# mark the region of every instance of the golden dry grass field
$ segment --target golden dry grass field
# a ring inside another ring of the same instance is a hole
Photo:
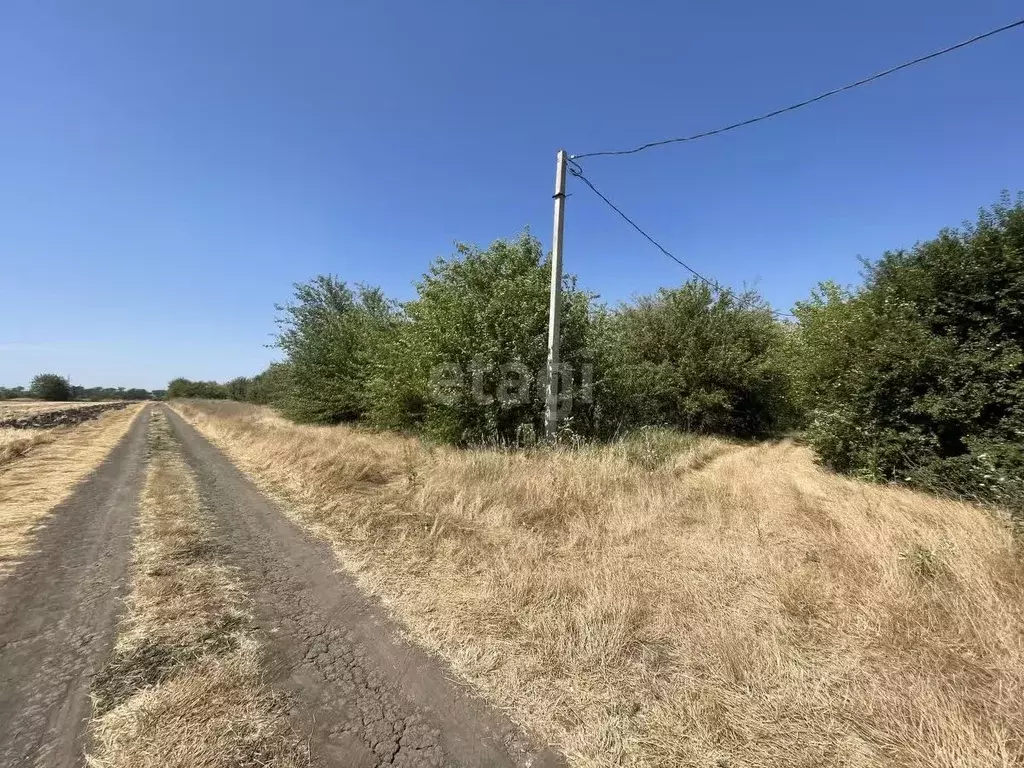
[[[789,441],[752,445],[660,435],[614,446],[526,453],[429,447],[414,439],[337,427],[295,426],[260,407],[178,401],[174,407],[265,488],[290,501],[299,520],[333,542],[346,568],[402,622],[409,636],[449,662],[457,674],[535,734],[562,749],[573,766],[1011,766],[1024,762],[1024,572],[1020,546],[1007,519],[976,507],[838,477],[816,467],[808,450]]]
[[[0,429],[0,578],[12,569],[16,559],[31,549],[31,529],[54,507],[70,495],[77,484],[91,472],[125,434],[143,406],[131,405],[125,409],[108,411],[96,419],[78,425],[42,430]]]

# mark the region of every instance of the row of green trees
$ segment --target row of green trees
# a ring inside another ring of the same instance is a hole
[[[487,250],[461,245],[454,256],[437,260],[417,285],[417,298],[401,304],[388,300],[377,287],[350,286],[326,275],[296,287],[293,301],[280,307],[278,345],[286,357],[276,402],[293,420],[315,422],[362,421],[379,427],[420,432],[438,440],[459,444],[483,441],[532,442],[541,429],[546,378],[549,266],[540,242],[526,234],[513,241],[495,241]],[[715,296],[705,284],[691,283],[615,308],[599,306],[566,275],[561,322],[560,412],[564,431],[585,437],[606,438],[641,425],[655,424],[753,437],[777,432],[794,424],[785,354],[788,332],[756,294]]]
[[[151,391],[140,388],[108,387],[93,387],[89,388],[71,384],[67,378],[58,374],[44,373],[34,377],[29,388],[21,386],[11,387],[0,387],[0,400],[20,398],[33,398],[51,401],[68,401],[139,400],[158,399],[165,394],[163,390]]]
[[[737,295],[692,282],[614,307],[601,306],[566,275],[562,316],[561,422],[566,433],[602,440],[641,426],[656,425],[745,437],[761,437],[800,427],[826,466],[874,479],[898,481],[1014,505],[1024,492],[1024,203],[1005,199],[960,230],[948,230],[910,250],[887,253],[866,268],[863,285],[851,290],[826,282],[795,309],[796,322],[778,320],[755,291]],[[273,404],[296,421],[323,423],[357,421],[383,428],[413,431],[450,443],[532,442],[541,431],[547,347],[548,262],[540,242],[527,234],[483,249],[461,245],[453,256],[437,260],[419,282],[415,299],[400,304],[376,289],[323,276],[296,286],[292,301],[279,307],[277,343],[285,359],[257,377],[220,384],[172,381],[170,396],[229,397]]]
[[[163,395],[168,399],[175,398],[228,399],[271,405],[278,404],[283,401],[284,388],[290,384],[290,380],[285,379],[287,366],[275,363],[265,371],[253,377],[238,377],[223,384],[213,381],[194,381],[184,378],[172,379]]]

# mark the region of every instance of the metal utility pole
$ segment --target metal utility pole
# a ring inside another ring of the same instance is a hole
[[[558,408],[560,353],[560,318],[562,275],[562,261],[566,175],[568,155],[563,149],[557,153],[554,208],[553,245],[552,251],[549,320],[547,375],[545,419],[545,435],[550,441],[556,437],[558,428]]]

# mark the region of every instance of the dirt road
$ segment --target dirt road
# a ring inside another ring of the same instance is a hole
[[[257,627],[266,646],[267,682],[290,696],[294,729],[308,735],[315,765],[353,768],[392,766],[489,766],[542,768],[564,764],[555,752],[535,749],[507,719],[451,681],[444,666],[404,641],[380,608],[359,593],[351,579],[341,571],[331,549],[290,522],[277,505],[259,492],[219,451],[168,409],[167,415],[197,481],[205,509],[215,524],[214,534],[229,563],[236,565],[257,614]],[[0,766],[68,766],[81,764],[85,720],[89,715],[88,682],[112,648],[121,595],[125,592],[132,531],[145,462],[145,435],[149,419],[144,415],[101,467],[67,502],[54,511],[38,537],[38,554],[23,562],[0,587]]]
[[[128,585],[126,577],[131,555],[133,529],[143,475],[149,413],[145,411],[98,469],[71,496],[52,511],[36,534],[36,551],[22,561],[0,586],[0,766],[68,766],[80,764],[83,738],[90,711],[88,689],[92,675],[102,667],[116,639],[116,620]]]

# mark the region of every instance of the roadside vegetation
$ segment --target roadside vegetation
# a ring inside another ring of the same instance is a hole
[[[412,638],[449,662],[456,672],[540,738],[561,746],[574,766],[781,765],[1009,766],[1024,759],[1024,560],[1006,515],[900,488],[845,479],[816,465],[810,449],[787,440],[754,443],[646,428],[609,444],[527,450],[455,448],[348,426],[297,425],[266,408],[239,403],[180,401],[173,406],[267,490],[286,498],[297,519],[334,543],[342,563],[401,620]]]
[[[656,427],[743,438],[764,438],[800,429],[823,466],[864,479],[905,484],[962,499],[1024,510],[1024,200],[1006,197],[969,224],[865,265],[864,283],[851,289],[825,282],[794,309],[795,322],[777,318],[756,292],[723,294],[695,281],[614,307],[600,305],[566,275],[562,326],[562,438],[571,441],[607,441],[641,428]],[[546,341],[548,264],[540,242],[525,235],[481,249],[462,245],[453,257],[438,259],[417,285],[417,297],[400,305],[370,286],[351,287],[326,275],[296,286],[293,301],[279,307],[278,345],[285,358],[260,375],[221,383],[172,381],[168,396],[234,399],[269,404],[296,422],[329,424],[347,422],[421,435],[433,441],[458,445],[534,445],[541,430]]]
[[[128,431],[141,406],[131,405],[127,409],[107,411],[96,419],[73,426],[42,430],[0,429],[0,576],[10,571],[16,563],[31,547],[31,530],[48,512],[71,494],[75,486],[93,470]]]
[[[304,745],[289,728],[283,700],[264,686],[261,678],[259,646],[250,628],[248,608],[234,572],[221,561],[221,554],[211,539],[193,478],[160,410],[152,415],[149,437],[150,460],[143,494],[133,570],[133,586],[112,658],[93,682],[95,741],[87,762],[97,768],[233,768],[243,766],[284,768],[309,764]]]

